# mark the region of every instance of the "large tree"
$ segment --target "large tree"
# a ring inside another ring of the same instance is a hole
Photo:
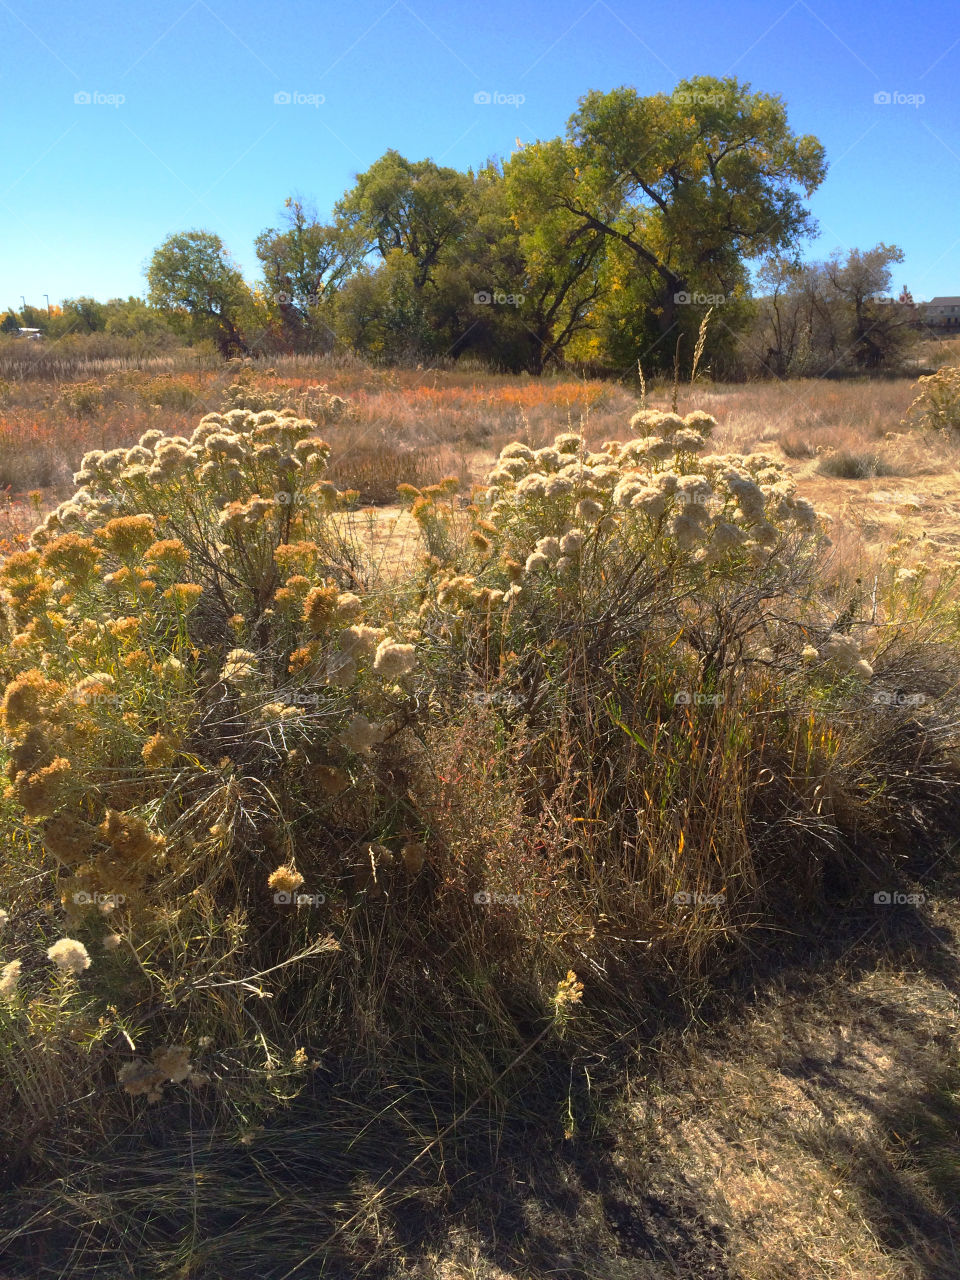
[[[785,105],[778,96],[755,92],[733,78],[700,77],[681,82],[672,95],[641,96],[631,87],[587,94],[570,120],[565,137],[525,147],[510,163],[516,174],[514,185],[531,217],[566,213],[574,226],[596,231],[628,252],[638,272],[654,281],[658,328],[664,337],[676,328],[684,296],[699,291],[733,297],[746,286],[746,263],[767,253],[795,246],[814,226],[802,200],[820,185],[826,170],[822,145],[812,136],[797,137],[788,127]]]
[[[155,250],[147,271],[151,302],[161,310],[173,328],[191,339],[211,338],[224,356],[249,350],[243,332],[245,314],[253,307],[252,295],[239,270],[233,262],[220,237],[210,232],[195,230],[171,235]]]
[[[364,245],[360,237],[348,227],[321,223],[299,198],[291,197],[285,203],[285,227],[265,229],[256,239],[256,252],[262,266],[267,303],[271,313],[279,316],[286,339],[295,350],[329,346],[333,336],[327,318],[332,300],[344,283],[358,268],[364,257]]]

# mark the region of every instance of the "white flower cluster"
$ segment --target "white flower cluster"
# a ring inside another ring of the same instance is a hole
[[[859,642],[853,636],[834,632],[818,650],[811,645],[804,648],[802,655],[806,661],[819,661],[830,664],[841,674],[854,676],[868,681],[873,675],[873,668],[862,656]]]
[[[416,664],[415,647],[411,644],[397,643],[389,639],[384,639],[377,648],[373,666],[374,671],[386,679],[396,679],[413,671]]]
[[[764,565],[790,527],[805,535],[818,530],[818,514],[808,500],[796,496],[794,483],[782,464],[763,453],[718,455],[704,453],[716,420],[699,410],[685,416],[653,410],[640,410],[631,420],[631,429],[644,432],[625,442],[605,441],[599,451],[588,452],[582,438],[569,432],[557,437],[552,446],[534,450],[518,441],[505,446],[488,478],[487,498],[491,519],[502,524],[504,517],[518,516],[535,525],[542,514],[553,527],[567,530],[540,538],[526,555],[524,569],[527,575],[566,571],[572,563],[571,547],[560,543],[576,527],[581,547],[587,530],[612,531],[620,520],[636,517],[648,520],[649,535],[670,540],[699,562],[711,563],[737,551],[752,565]],[[458,579],[442,584],[440,604],[456,592]]]
[[[316,424],[291,410],[254,412],[235,408],[224,414],[208,413],[189,437],[169,436],[154,428],[144,433],[135,447],[91,451],[85,454],[73,480],[79,487],[73,497],[48,514],[32,538],[33,545],[40,547],[61,533],[94,525],[122,512],[136,500],[140,510],[145,495],[170,483],[189,487],[191,480],[212,489],[227,490],[242,474],[265,492],[274,490],[274,498],[252,494],[253,508],[227,518],[226,527],[244,528],[262,518],[272,507],[257,506],[266,502],[289,505],[292,486],[316,488],[330,506],[337,495],[333,484],[319,482],[328,462],[330,445],[314,436]]]
[[[355,714],[348,722],[339,737],[339,742],[348,750],[359,755],[370,755],[373,748],[381,743],[386,735],[386,726],[371,721],[361,714]]]
[[[230,684],[243,684],[257,677],[258,671],[258,660],[256,655],[248,650],[240,648],[235,648],[228,653],[220,674],[220,680]]]
[[[224,395],[223,404],[224,410],[244,409],[253,411],[276,410],[295,402],[306,416],[323,423],[337,421],[346,411],[348,406],[346,400],[328,391],[326,384],[314,384],[298,391],[288,387],[266,388],[248,384],[242,381],[230,385]]]

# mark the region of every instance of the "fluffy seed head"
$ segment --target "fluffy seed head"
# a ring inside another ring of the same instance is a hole
[[[63,938],[47,949],[47,957],[57,965],[61,972],[74,974],[78,974],[88,968],[91,962],[89,955],[84,945],[75,939]]]

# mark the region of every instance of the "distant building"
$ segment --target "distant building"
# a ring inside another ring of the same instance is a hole
[[[20,327],[15,336],[37,341],[43,339],[43,332],[38,328],[28,328]]]
[[[960,296],[944,296],[933,298],[928,302],[920,304],[920,317],[924,325],[930,328],[941,330],[960,330]]]

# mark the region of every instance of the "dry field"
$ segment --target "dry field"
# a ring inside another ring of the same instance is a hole
[[[960,451],[900,427],[915,392],[913,379],[881,381],[801,380],[781,383],[709,384],[680,388],[680,410],[704,409],[717,417],[721,428],[714,437],[718,451],[764,451],[787,460],[804,493],[835,520],[834,541],[850,554],[874,554],[900,538],[909,539],[923,555],[948,556],[960,548]],[[289,359],[247,377],[257,389],[289,388],[296,394],[319,382],[350,402],[348,415],[325,430],[335,448],[337,484],[360,489],[361,504],[376,506],[380,520],[391,520],[397,483],[429,484],[446,475],[458,474],[465,488],[480,479],[502,445],[513,438],[542,446],[559,430],[584,427],[590,443],[623,436],[639,398],[636,388],[614,383],[434,370],[375,370],[355,362]],[[170,434],[190,431],[201,413],[220,408],[236,374],[222,369],[189,369],[180,359],[159,370],[108,370],[69,381],[0,381],[0,550],[21,545],[37,514],[71,492],[71,477],[85,451],[134,444],[142,431],[158,426]],[[668,407],[673,389],[657,385],[648,392],[649,404]]]

